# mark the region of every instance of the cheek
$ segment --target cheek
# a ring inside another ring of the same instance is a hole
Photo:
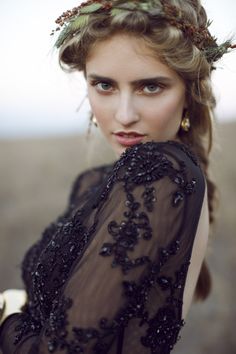
[[[162,98],[164,99],[156,105],[156,112],[157,112],[156,116],[160,116],[159,117],[163,124],[181,120],[182,118],[185,101],[185,99],[183,95],[182,95],[173,94]]]
[[[168,95],[161,97],[156,101],[149,105],[146,105],[146,110],[143,111],[143,113],[146,117],[146,123],[148,124],[152,131],[158,133],[158,138],[168,139],[172,139],[176,135],[179,128],[183,113],[184,106],[185,100],[182,95]]]
[[[88,97],[90,105],[92,112],[96,118],[96,119],[101,130],[105,133],[106,130],[109,129],[110,121],[110,117],[111,115],[109,106],[104,102],[103,101],[96,93],[88,91]]]
[[[102,115],[103,111],[103,106],[101,102],[102,101],[98,99],[98,97],[94,91],[88,90],[88,95],[89,103],[91,107],[93,114],[97,117],[95,118],[99,119],[99,116]]]
[[[163,107],[162,107],[166,112],[167,114],[178,115],[183,109],[185,101],[185,99],[184,95],[178,92],[173,92],[173,93],[164,97],[163,102]]]
[[[89,103],[92,109],[92,110],[96,109],[97,106],[99,102],[96,98],[96,96],[93,91],[92,91],[90,87],[88,89],[88,97]]]
[[[99,118],[99,116],[106,114],[107,111],[107,114],[110,110],[110,105],[108,101],[109,100],[105,100],[100,96],[93,90],[88,90],[88,97],[90,105],[94,114]]]

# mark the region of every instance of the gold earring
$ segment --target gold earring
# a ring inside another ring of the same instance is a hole
[[[94,124],[95,127],[98,127],[98,123],[96,117],[93,115],[91,115],[91,123]]]
[[[91,134],[92,125],[95,125],[93,126],[98,127],[98,124],[96,118],[93,114],[94,113],[90,113],[89,119],[89,123],[87,133],[87,138],[88,140]]]
[[[189,117],[188,117],[187,113],[186,113],[181,122],[181,127],[183,131],[187,132],[189,131],[191,126]]]

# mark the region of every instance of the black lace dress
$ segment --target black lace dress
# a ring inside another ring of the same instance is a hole
[[[187,273],[191,258],[192,249],[203,201],[205,186],[205,180],[195,157],[184,145],[174,142],[161,143],[149,142],[131,147],[112,165],[94,168],[80,175],[74,185],[66,212],[47,228],[38,242],[30,248],[25,257],[22,266],[23,278],[28,296],[28,301],[22,312],[9,316],[2,325],[0,335],[0,347],[4,354],[84,353],[115,354],[153,353],[162,354],[170,353],[179,336],[179,332],[184,323],[182,316],[183,295]]]

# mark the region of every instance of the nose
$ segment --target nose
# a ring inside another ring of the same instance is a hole
[[[118,99],[115,109],[115,118],[118,122],[124,126],[128,126],[139,121],[139,115],[135,106],[134,98],[130,94],[126,93],[121,93]]]

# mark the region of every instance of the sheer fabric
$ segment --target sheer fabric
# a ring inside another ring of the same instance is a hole
[[[203,200],[205,187],[204,177],[195,157],[184,144],[173,142],[160,143],[148,142],[128,149],[113,165],[94,168],[80,175],[74,184],[66,212],[47,228],[38,242],[28,251],[22,264],[23,278],[28,295],[28,301],[22,313],[15,314],[6,319],[1,328],[0,343],[4,354],[88,353],[113,354],[149,353],[164,354],[170,353],[179,336],[179,332],[184,323],[182,316],[183,293]]]

